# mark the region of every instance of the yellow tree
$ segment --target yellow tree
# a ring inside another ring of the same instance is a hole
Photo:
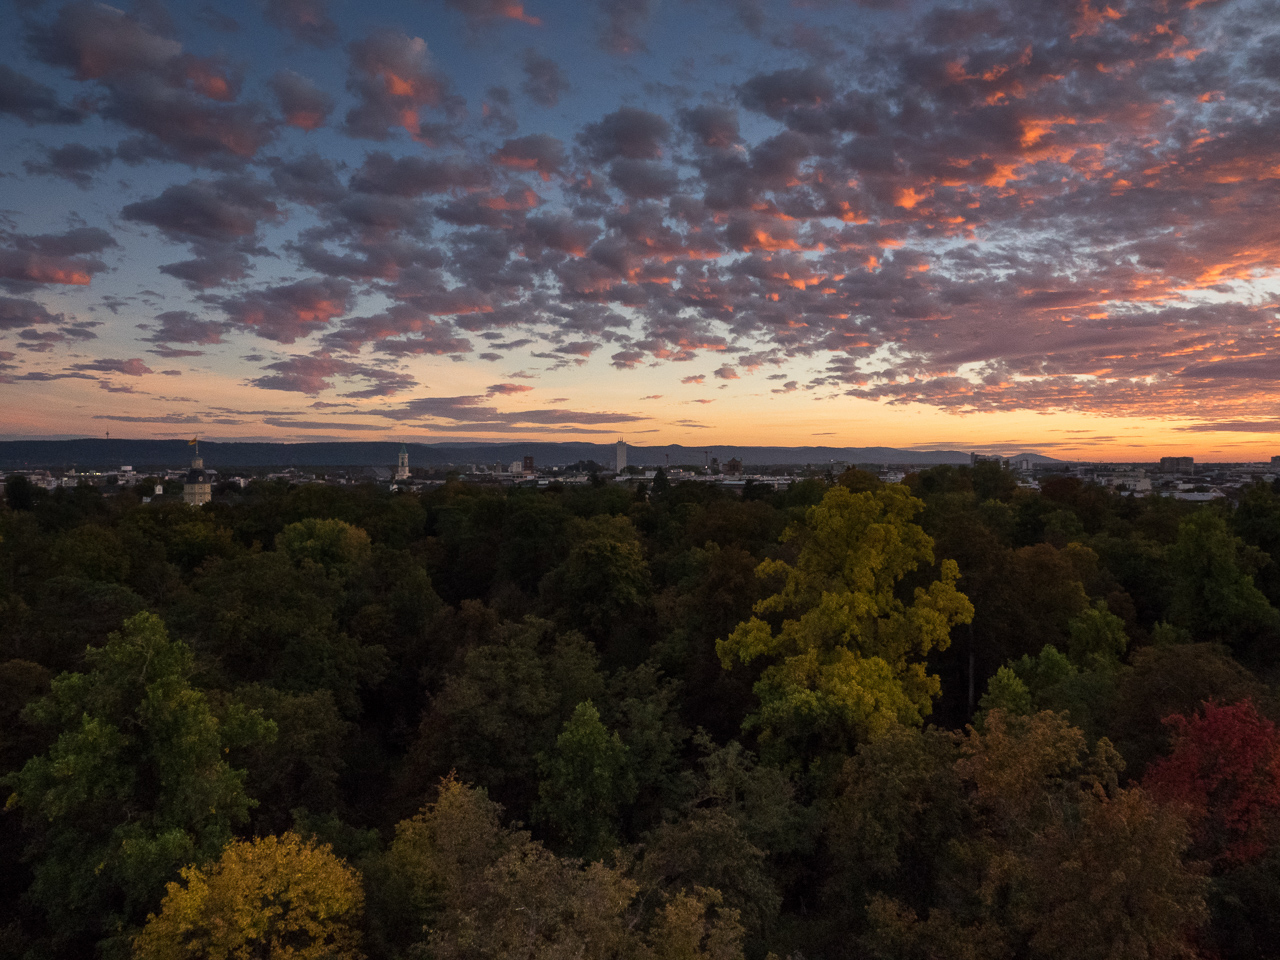
[[[143,931],[134,941],[134,960],[247,960],[252,957],[267,960],[360,960],[358,925],[363,911],[363,893],[359,874],[334,855],[328,845],[317,845],[288,833],[228,845],[219,859],[206,868],[188,867],[181,872],[184,883],[170,882],[160,913],[150,915]]]
[[[764,753],[801,758],[848,750],[853,743],[881,733],[896,723],[918,725],[930,711],[940,680],[927,672],[924,659],[931,649],[946,649],[951,625],[971,621],[974,607],[955,585],[960,573],[954,560],[941,561],[938,579],[925,588],[916,588],[909,603],[901,597],[902,578],[934,561],[932,539],[912,520],[924,506],[899,484],[856,493],[838,485],[827,492],[821,503],[808,509],[804,523],[789,527],[782,538],[800,544],[794,564],[772,559],[759,565],[758,576],[783,578],[781,591],[755,604],[755,616],[739,624],[727,640],[718,641],[717,650],[724,668],[764,658],[769,661],[754,689],[761,704],[746,724],[757,729]]]

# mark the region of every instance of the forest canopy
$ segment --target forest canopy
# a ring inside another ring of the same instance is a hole
[[[0,958],[320,957],[369,958],[877,958],[881,959],[1280,957],[1280,491],[1261,482],[1215,504],[1129,496],[1060,476],[1028,490],[994,464],[930,468],[888,485],[861,471],[736,493],[693,482],[501,488],[452,481],[423,492],[256,481],[197,508],[85,487],[44,491],[14,483],[0,513]]]

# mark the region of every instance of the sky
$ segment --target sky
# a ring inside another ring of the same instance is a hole
[[[132,5],[1,0],[0,37],[0,435],[451,441],[532,439],[654,443],[941,447],[1120,460],[1175,454],[1244,462],[1280,454],[1280,212],[1280,5],[1269,0],[971,0],[377,0],[143,0]]]

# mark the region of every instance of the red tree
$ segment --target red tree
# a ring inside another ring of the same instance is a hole
[[[1259,716],[1251,700],[1225,706],[1206,701],[1200,712],[1190,717],[1175,714],[1163,719],[1173,732],[1172,753],[1149,767],[1142,785],[1161,801],[1183,806],[1195,838],[1194,852],[1222,868],[1249,862],[1261,856],[1271,843],[1280,811],[1280,736],[1272,722]]]

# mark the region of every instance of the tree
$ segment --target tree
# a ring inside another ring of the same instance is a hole
[[[742,932],[736,912],[722,907],[718,891],[699,888],[682,891],[648,906],[638,895],[640,886],[620,868],[558,857],[521,831],[501,826],[500,809],[480,791],[450,779],[442,782],[438,799],[410,821],[400,824],[380,875],[388,885],[391,917],[409,917],[388,941],[392,956],[399,950],[437,960],[558,960],[569,957],[597,960],[742,960]]]
[[[973,605],[954,587],[960,573],[954,561],[941,561],[938,579],[926,588],[917,587],[909,605],[895,591],[903,577],[934,561],[932,541],[912,519],[924,506],[898,484],[874,491],[854,493],[838,485],[806,513],[805,523],[789,527],[783,539],[800,544],[794,565],[780,560],[766,560],[758,569],[759,576],[782,578],[783,590],[755,604],[755,614],[783,616],[778,629],[756,615],[738,625],[729,638],[716,643],[723,667],[764,658],[769,662],[755,687],[760,705],[746,723],[759,732],[761,747],[767,754],[800,757],[845,751],[856,741],[881,733],[895,723],[920,724],[941,687],[938,678],[927,673],[924,658],[931,650],[947,648],[951,626],[972,619]]]
[[[949,869],[939,872],[941,885],[927,911],[880,894],[872,900],[867,945],[875,957],[918,960],[1117,960],[1134,957],[1190,960],[1197,955],[1188,937],[1206,919],[1204,879],[1184,862],[1188,831],[1178,812],[1155,803],[1142,789],[1123,789],[1117,784],[1122,762],[1104,738],[1090,752],[1082,733],[1052,711],[1017,718],[993,708],[980,729],[970,728],[953,767],[963,794],[963,807],[950,832],[930,845],[946,851]],[[925,783],[940,781],[935,773]]]
[[[571,854],[589,860],[599,859],[610,853],[617,842],[617,822],[620,811],[635,798],[637,785],[629,760],[629,752],[616,732],[610,733],[601,722],[595,706],[588,700],[578,705],[558,736],[553,750],[539,757],[539,801],[534,810],[535,819],[547,823],[563,841]]]
[[[1169,549],[1168,562],[1175,583],[1168,617],[1171,622],[1186,629],[1198,640],[1225,643],[1243,653],[1266,659],[1275,655],[1267,651],[1280,628],[1280,614],[1255,585],[1243,559],[1244,544],[1229,531],[1224,520],[1214,511],[1200,510],[1180,525],[1177,542]]]
[[[1280,735],[1271,721],[1261,718],[1250,700],[1224,706],[1206,702],[1200,711],[1190,717],[1176,714],[1165,719],[1173,734],[1172,753],[1150,766],[1142,782],[1157,798],[1186,810],[1195,838],[1195,852],[1220,867],[1251,862],[1261,856],[1276,838],[1280,820]]]
[[[215,862],[206,868],[190,867],[182,869],[182,883],[170,882],[160,912],[149,916],[145,927],[134,941],[134,960],[170,960],[179,956],[196,960],[229,960],[252,957],[267,960],[362,960],[358,929],[364,903],[359,875],[324,846],[318,846],[288,833],[229,844]]]
[[[58,732],[57,739],[46,755],[33,758],[3,782],[13,790],[7,806],[21,808],[33,839],[26,852],[34,867],[33,899],[45,910],[56,930],[70,934],[85,932],[107,938],[107,952],[123,948],[119,937],[157,905],[167,883],[183,864],[212,858],[230,838],[232,825],[246,821],[250,802],[243,789],[243,773],[232,769],[223,758],[228,747],[274,735],[274,729],[251,712],[234,711],[220,724],[202,694],[191,686],[192,654],[184,644],[170,639],[160,618],[144,612],[131,618],[101,649],[85,651],[89,673],[65,673],[54,679],[50,694],[27,709],[29,718]]]
[[[1105,601],[1099,599],[1093,606],[1079,614],[1068,623],[1069,640],[1068,651],[1071,660],[1082,669],[1114,669],[1127,648],[1128,640],[1122,620],[1110,612]]]

